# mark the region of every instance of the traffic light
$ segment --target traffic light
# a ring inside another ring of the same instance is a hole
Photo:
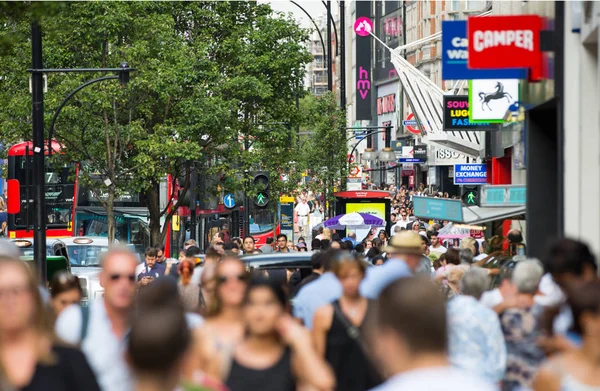
[[[256,195],[252,198],[255,205],[261,208],[264,208],[268,205],[270,197],[269,196],[269,184],[270,186],[269,172],[255,172],[253,176],[252,184],[253,188],[256,192]]]
[[[480,194],[478,186],[462,186],[462,193],[461,200],[465,206],[480,206]]]

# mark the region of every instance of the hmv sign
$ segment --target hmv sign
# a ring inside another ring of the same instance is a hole
[[[369,35],[363,36],[357,34],[355,41],[356,65],[356,92],[355,96],[356,102],[356,120],[368,120],[372,119],[371,106],[371,100],[373,91],[372,80],[373,82],[371,63],[372,42],[373,38]],[[371,18],[371,2],[367,1],[356,1],[356,18],[358,19],[362,17]]]

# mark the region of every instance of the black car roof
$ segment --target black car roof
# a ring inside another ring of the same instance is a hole
[[[246,265],[253,268],[276,268],[297,267],[310,267],[310,260],[314,252],[296,252],[284,253],[274,252],[272,253],[253,255],[248,255],[241,258]]]

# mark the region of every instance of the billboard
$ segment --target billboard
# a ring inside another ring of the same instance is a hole
[[[373,79],[372,74],[371,59],[372,53],[372,36],[363,36],[356,34],[355,39],[356,69],[356,116],[355,120],[369,120],[372,118],[371,107],[371,97],[373,93],[372,83]],[[371,19],[371,2],[364,1],[356,2],[356,18],[366,17]]]
[[[487,69],[526,68],[531,69],[530,77],[531,81],[539,81],[542,77],[542,52],[540,46],[540,35],[543,25],[543,19],[538,15],[502,15],[504,16],[474,17],[469,17],[467,24],[468,54],[468,67],[475,69]]]
[[[504,118],[511,105],[519,101],[519,80],[515,79],[499,79],[497,78],[493,79],[469,80],[469,123],[479,122],[498,123],[505,122]]]
[[[487,164],[454,164],[454,185],[485,185],[487,182]]]
[[[514,79],[523,79],[527,78],[527,69],[522,68],[512,69],[471,69],[468,67],[469,57],[469,43],[467,37],[467,21],[442,21],[442,80],[460,80],[483,79],[497,78]],[[485,23],[490,17],[480,18]]]
[[[497,124],[481,122],[482,123],[471,123],[469,119],[470,115],[469,103],[469,99],[468,95],[445,95],[443,103],[444,111],[444,116],[443,131],[495,131],[499,129],[499,125]]]

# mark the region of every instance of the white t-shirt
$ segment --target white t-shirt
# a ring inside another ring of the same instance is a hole
[[[308,204],[306,203],[299,203],[296,207],[295,209],[298,215],[298,216],[303,217],[307,216],[309,213],[310,212],[310,208]]]
[[[448,366],[449,367],[438,367],[419,369],[395,375],[379,386],[370,390],[372,391],[491,391],[498,390],[498,387],[488,383],[477,377],[468,374],[459,369]]]
[[[430,252],[433,253],[443,254],[447,252],[447,248],[441,245],[440,246],[436,248],[431,245],[429,248]]]

